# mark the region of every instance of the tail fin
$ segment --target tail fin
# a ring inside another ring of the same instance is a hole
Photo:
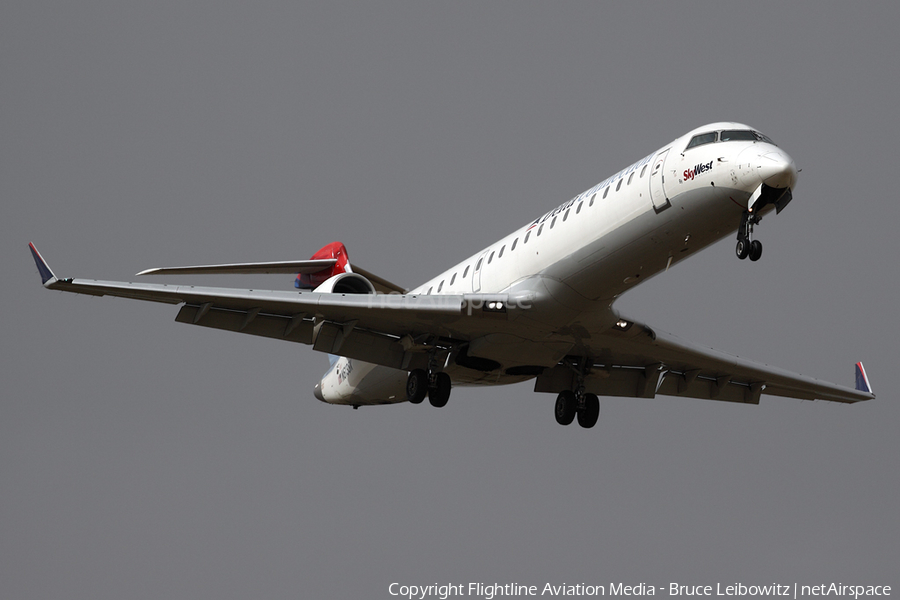
[[[857,362],[855,368],[856,390],[872,394],[873,392],[864,367],[862,362]]]
[[[346,248],[341,242],[334,242],[325,246],[315,253],[311,258],[312,260],[327,259],[336,259],[335,263],[327,268],[311,273],[299,273],[296,278],[294,284],[295,288],[302,289],[314,289],[333,276],[343,273],[352,272]]]

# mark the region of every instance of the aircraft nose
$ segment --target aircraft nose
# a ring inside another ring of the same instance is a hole
[[[763,183],[771,187],[780,189],[789,188],[794,189],[796,185],[798,174],[797,169],[792,158],[781,150],[763,153],[759,156],[757,173]]]

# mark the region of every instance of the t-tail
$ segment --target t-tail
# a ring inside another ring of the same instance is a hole
[[[352,273],[346,248],[341,242],[332,242],[322,248],[311,257],[312,260],[334,259],[336,262],[321,270],[313,272],[302,272],[298,273],[294,283],[294,287],[300,289],[314,289],[332,277],[344,273]]]

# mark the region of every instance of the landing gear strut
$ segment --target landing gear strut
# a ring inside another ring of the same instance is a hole
[[[443,372],[427,372],[423,369],[414,369],[408,376],[406,389],[409,402],[413,404],[420,404],[427,395],[432,406],[437,407],[444,407],[447,403],[450,396],[452,385],[449,375]]]
[[[584,388],[584,378],[589,368],[587,357],[575,360],[568,359],[564,362],[575,372],[575,390],[564,390],[558,394],[555,406],[555,416],[558,423],[562,425],[569,425],[577,418],[579,425],[584,428],[592,428],[598,420],[600,409],[599,399],[595,394],[586,392]]]
[[[736,249],[735,249],[737,257],[742,260],[749,256],[751,261],[757,261],[761,257],[762,251],[762,244],[757,240],[752,240],[753,230],[754,226],[760,222],[761,217],[748,211],[744,211],[738,231]]]

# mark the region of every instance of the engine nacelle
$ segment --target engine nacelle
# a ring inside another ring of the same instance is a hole
[[[359,294],[376,294],[375,286],[366,278],[359,274],[350,272],[352,273],[341,273],[331,277],[314,289],[315,292],[328,293]]]

